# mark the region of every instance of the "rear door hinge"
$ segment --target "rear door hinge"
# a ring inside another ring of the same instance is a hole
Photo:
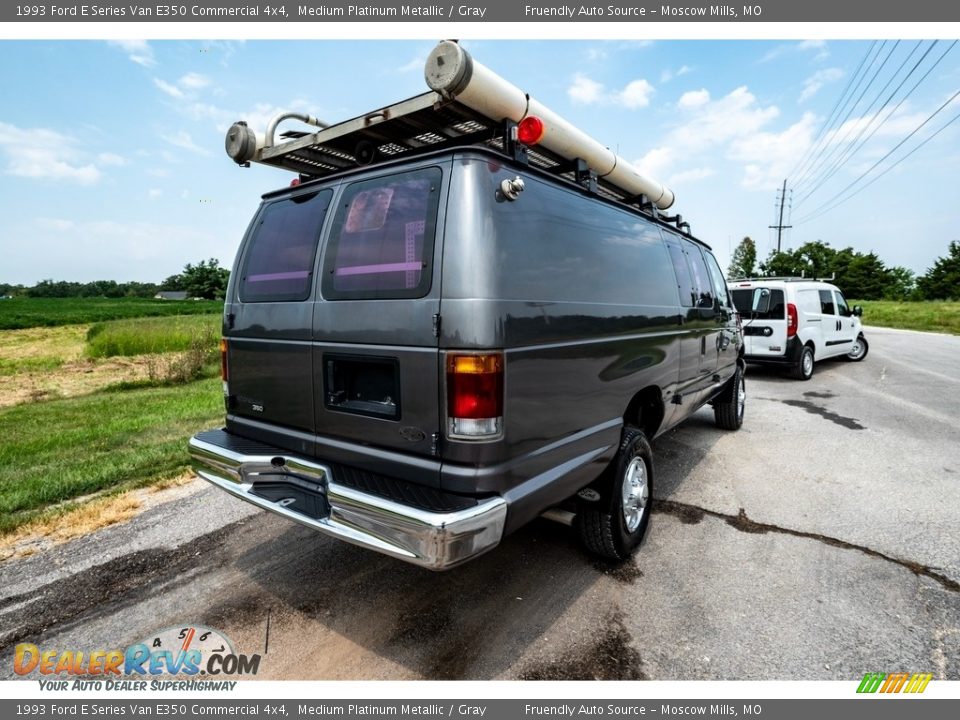
[[[438,456],[439,454],[440,432],[435,432],[431,434],[431,439],[430,454],[433,456]]]
[[[438,312],[432,315],[432,328],[433,336],[439,338],[440,333],[441,321],[441,316]]]

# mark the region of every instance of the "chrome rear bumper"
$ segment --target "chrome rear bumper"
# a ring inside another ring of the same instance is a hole
[[[276,450],[278,454],[245,454],[193,437],[188,444],[194,469],[200,477],[245,501],[329,535],[433,570],[443,570],[460,564],[496,546],[502,537],[506,514],[506,502],[500,497],[483,499],[472,507],[452,512],[434,512],[403,504],[337,483],[335,476],[327,466]],[[290,498],[271,499],[258,494],[256,484],[286,481],[296,484],[295,492],[315,495],[318,503],[326,502],[326,509],[317,517],[289,509]]]

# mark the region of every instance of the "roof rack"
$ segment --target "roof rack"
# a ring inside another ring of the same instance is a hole
[[[285,169],[299,174],[303,181],[320,178],[361,166],[405,158],[450,147],[482,146],[574,184],[598,195],[631,206],[664,223],[674,224],[680,231],[691,236],[690,225],[679,215],[665,215],[661,211],[673,204],[673,192],[641,174],[623,160],[538,103],[535,107],[544,120],[529,114],[535,103],[527,94],[519,118],[495,119],[509,99],[514,102],[519,91],[475,61],[456,44],[445,42],[438,45],[430,59],[439,53],[448,58],[438,66],[454,67],[451,58],[470,68],[467,80],[445,76],[431,78],[428,65],[428,80],[436,89],[330,126],[311,116],[285,112],[271,120],[265,135],[259,135],[243,121],[234,123],[227,132],[225,146],[228,155],[240,166],[249,167],[251,162]],[[275,136],[279,123],[290,118],[318,127],[315,132],[289,131],[282,133],[280,143]],[[541,135],[527,144],[521,142],[520,124],[530,117]],[[467,82],[481,83],[483,103],[471,98]],[[655,193],[655,200],[637,187]],[[579,150],[590,159],[576,155]]]
[[[803,276],[771,276],[749,277],[739,277],[729,279],[729,282],[775,281],[794,282],[832,282],[835,278],[835,273],[828,278],[823,278],[813,277],[807,278]]]

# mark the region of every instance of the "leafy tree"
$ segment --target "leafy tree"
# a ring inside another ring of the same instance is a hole
[[[884,293],[884,299],[893,300],[907,300],[912,299],[916,291],[916,279],[914,273],[910,270],[901,266],[895,266],[888,269],[890,279],[890,283]]]
[[[210,299],[224,298],[229,277],[229,270],[220,267],[217,259],[211,258],[207,260],[202,260],[196,265],[187,264],[182,272],[183,288],[192,297]]]
[[[728,278],[746,278],[753,277],[756,272],[756,266],[757,254],[755,244],[748,235],[739,244],[734,251],[728,271]]]
[[[917,289],[924,299],[932,300],[943,299],[960,299],[960,242],[955,240],[949,243],[947,256],[938,258],[926,274],[917,280]]]

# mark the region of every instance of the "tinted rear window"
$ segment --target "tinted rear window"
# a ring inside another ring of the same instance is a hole
[[[754,318],[764,320],[785,319],[785,301],[783,289],[771,289],[769,309],[767,313],[755,313],[751,312],[754,289],[749,289],[736,289],[732,291],[733,301],[739,313],[745,318]]]
[[[441,176],[439,168],[422,170],[355,183],[346,188],[332,227],[324,262],[323,296],[328,299],[411,298],[426,296],[430,289],[432,261]]]
[[[332,195],[330,189],[273,202],[264,207],[249,243],[241,272],[240,289],[240,300],[244,302],[297,301],[306,299],[310,294],[314,263],[319,235]]]

